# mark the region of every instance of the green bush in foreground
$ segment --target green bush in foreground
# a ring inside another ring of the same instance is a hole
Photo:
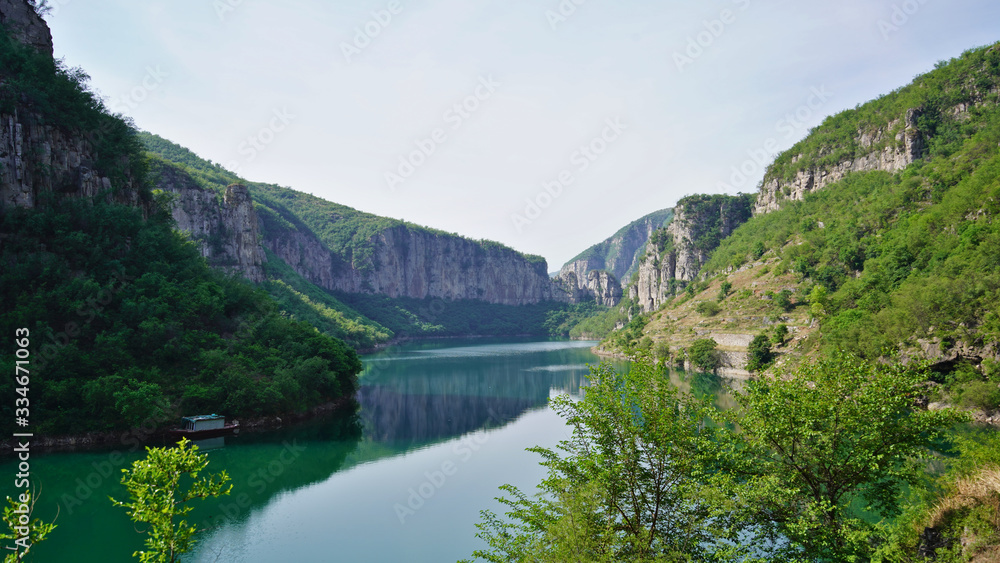
[[[573,435],[555,450],[535,448],[548,472],[535,499],[508,485],[501,487],[510,497],[498,499],[509,509],[503,517],[485,510],[478,534],[490,546],[472,555],[488,562],[532,561],[645,562],[703,561],[814,562],[869,561],[876,551],[903,536],[893,520],[905,509],[903,491],[922,475],[920,460],[926,459],[946,428],[965,418],[955,411],[923,411],[912,408],[926,373],[839,355],[803,365],[792,374],[766,377],[736,396],[739,409],[726,413],[673,387],[666,372],[644,357],[633,362],[628,373],[618,374],[607,364],[592,369],[591,384],[579,402],[563,397],[553,400],[554,409],[573,426]]]
[[[686,560],[687,555],[701,561],[733,548],[725,539],[733,539],[724,515],[702,500],[710,496],[701,477],[706,453],[711,449],[711,430],[704,421],[712,412],[711,404],[682,393],[669,383],[663,370],[644,360],[634,363],[627,374],[617,374],[608,363],[591,369],[590,384],[583,400],[576,402],[564,396],[553,399],[553,408],[574,426],[573,436],[558,445],[563,454],[544,448],[531,448],[542,456],[549,475],[540,485],[543,496],[537,500],[508,485],[501,488],[511,496],[499,500],[510,509],[506,519],[484,510],[479,534],[491,547],[475,552],[474,556],[490,562],[527,561],[583,561],[594,562]]]
[[[192,500],[228,495],[233,485],[225,485],[230,479],[226,471],[199,477],[209,462],[206,454],[200,454],[196,445],[189,446],[186,438],[175,448],[147,448],[147,457],[134,462],[130,470],[123,469],[122,484],[126,486],[130,496],[129,503],[111,499],[114,505],[126,508],[133,522],[147,524],[146,532],[149,536],[146,540],[147,551],[138,551],[132,554],[144,563],[173,563],[180,560],[181,554],[188,552],[195,542],[196,527],[183,519],[194,508],[187,504]],[[185,475],[194,480],[185,490],[181,491],[180,478]]]

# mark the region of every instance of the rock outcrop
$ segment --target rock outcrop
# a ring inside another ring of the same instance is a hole
[[[0,114],[0,210],[12,207],[34,208],[44,196],[93,198],[100,195],[117,202],[136,206],[140,205],[139,190],[130,173],[127,159],[123,158],[119,163],[125,180],[113,186],[111,179],[96,168],[99,156],[95,141],[101,131],[84,131],[77,128],[56,126],[20,101]],[[34,48],[47,56],[52,57],[52,38],[48,27],[44,21],[25,0],[0,0],[0,24],[10,37]],[[0,85],[3,84],[3,69],[0,69]]]
[[[644,312],[654,311],[679,288],[686,282],[694,281],[703,265],[720,242],[751,217],[752,198],[744,193],[736,196],[718,195],[699,195],[683,198],[676,206],[673,220],[668,226],[651,237],[645,258],[639,267],[635,283],[629,286],[629,297],[637,302]]]
[[[215,192],[200,187],[188,174],[172,166],[166,165],[159,169],[158,188],[175,196],[172,205],[172,214],[179,230],[187,232],[198,244],[209,265],[220,270],[236,273],[257,284],[265,280],[263,266],[265,255],[260,239],[260,225],[249,192],[245,186],[236,184],[229,186],[221,200]]]
[[[437,298],[448,300],[477,300],[504,305],[522,305],[554,300],[568,301],[569,297],[548,278],[545,261],[532,261],[516,251],[498,244],[480,242],[400,224],[376,232],[368,241],[372,249],[371,260],[358,265],[333,252],[309,231],[265,227],[264,245],[310,282],[328,290],[352,293],[382,294],[390,297]]]
[[[673,216],[673,209],[664,209],[650,214],[629,224],[607,239],[588,249],[562,267],[558,277],[560,285],[572,296],[573,302],[581,302],[589,299],[593,299],[611,306],[617,305],[620,300],[621,280],[628,280],[640,265],[642,254],[652,233],[668,224]],[[617,283],[618,289],[607,291]],[[590,275],[595,271],[599,272],[596,277]]]
[[[15,40],[33,47],[49,56],[53,56],[53,44],[50,30],[45,22],[25,0],[0,0],[0,23]]]
[[[605,306],[612,307],[620,303],[623,293],[621,285],[617,278],[612,274],[606,271],[596,270],[591,270],[581,278],[574,270],[562,271],[554,281],[567,296],[570,303],[579,303],[594,301]]]
[[[782,200],[801,200],[806,194],[841,180],[850,172],[879,171],[893,172],[900,171],[922,156],[925,146],[924,137],[917,128],[917,119],[921,113],[916,109],[909,109],[903,117],[872,133],[858,131],[855,141],[860,149],[872,151],[858,157],[847,159],[827,167],[814,166],[798,170],[791,180],[770,177],[766,178],[760,189],[754,208],[755,215],[777,210]],[[792,159],[793,164],[800,160],[800,155]],[[889,135],[893,136],[893,142],[886,142]]]
[[[83,132],[42,124],[42,120],[27,112],[15,110],[11,113],[0,113],[0,208],[13,207],[34,208],[42,194],[47,193],[63,197],[81,197],[94,198],[101,194],[117,202],[136,206],[140,204],[139,193],[131,181],[113,191],[111,179],[94,169],[98,155],[94,145]]]

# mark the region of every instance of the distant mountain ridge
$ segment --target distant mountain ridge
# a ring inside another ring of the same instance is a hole
[[[559,273],[572,271],[584,279],[591,270],[607,271],[620,280],[627,280],[639,265],[641,256],[653,232],[668,225],[673,217],[675,211],[671,208],[656,211],[630,223],[605,240],[590,247],[563,265]]]

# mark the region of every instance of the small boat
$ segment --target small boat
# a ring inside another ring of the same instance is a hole
[[[169,430],[170,435],[179,439],[185,437],[193,440],[239,433],[239,421],[234,421],[227,424],[223,415],[211,414],[209,415],[200,415],[187,417],[183,417],[181,427]]]

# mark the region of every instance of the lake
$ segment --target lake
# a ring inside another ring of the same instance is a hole
[[[524,450],[534,445],[552,447],[570,435],[569,427],[547,407],[549,398],[560,393],[578,397],[588,375],[588,366],[601,360],[589,350],[595,342],[475,339],[412,342],[365,358],[356,413],[328,417],[282,430],[217,439],[202,444],[210,459],[209,471],[228,470],[234,486],[231,496],[199,503],[190,518],[206,530],[188,561],[221,562],[320,561],[441,563],[462,559],[484,545],[475,535],[480,509],[500,510],[498,486],[509,483],[531,492],[544,475],[537,455]],[[142,548],[142,538],[122,509],[113,507],[107,497],[125,498],[120,471],[145,454],[127,449],[33,455],[32,479],[42,489],[37,514],[48,521],[59,511],[57,529],[33,552],[39,562],[133,562],[132,552]],[[718,378],[674,373],[675,384],[699,394],[720,392]],[[14,476],[14,461],[8,457],[0,471]],[[14,493],[8,484],[3,494]]]

